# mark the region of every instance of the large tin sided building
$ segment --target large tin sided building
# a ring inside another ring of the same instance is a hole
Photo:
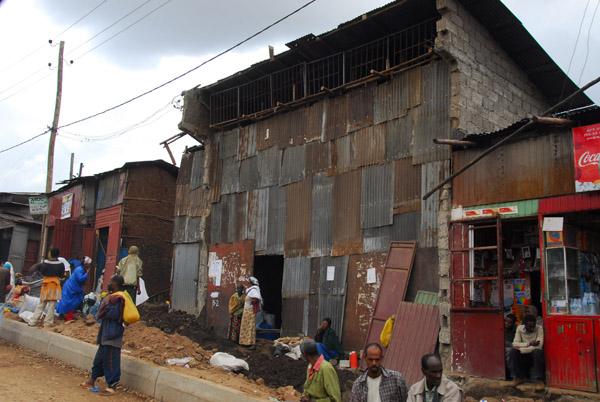
[[[266,309],[283,335],[313,334],[323,318],[329,316],[347,351],[364,346],[390,241],[415,241],[418,247],[405,300],[414,301],[417,289],[438,293],[440,302],[440,350],[448,357],[451,349],[449,296],[450,283],[447,221],[440,227],[440,204],[450,213],[450,205],[436,194],[425,201],[421,197],[452,172],[451,148],[433,143],[433,139],[460,139],[467,133],[497,131],[530,114],[538,114],[559,98],[563,83],[567,94],[576,88],[500,1],[410,0],[393,2],[317,36],[309,34],[287,44],[289,50],[211,85],[186,91],[181,129],[204,144],[184,155],[178,180],[175,214],[172,307],[205,316],[206,323],[224,337],[228,322],[227,302],[238,282],[253,274],[261,283]],[[388,303],[399,303],[398,294],[383,298]],[[575,99],[575,105],[588,104],[586,96]]]

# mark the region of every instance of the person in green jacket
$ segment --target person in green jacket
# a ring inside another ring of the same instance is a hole
[[[335,331],[331,327],[332,320],[329,318],[325,318],[319,327],[314,339],[316,341],[319,353],[324,356],[325,360],[329,361],[330,359],[335,358],[343,354],[344,351]]]
[[[341,402],[341,394],[338,376],[333,366],[323,358],[325,357],[319,353],[316,342],[311,339],[305,339],[301,344],[300,349],[304,359],[310,363],[307,369],[307,377],[300,402]]]

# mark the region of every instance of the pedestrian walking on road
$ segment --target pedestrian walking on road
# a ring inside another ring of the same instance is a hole
[[[136,299],[136,293],[140,295],[141,291],[139,285],[139,278],[143,276],[143,272],[142,267],[143,263],[139,256],[139,249],[135,246],[131,246],[128,251],[128,256],[120,260],[116,268],[116,273],[122,276],[124,280],[124,285],[122,290],[127,291],[131,297],[131,298],[135,305]]]
[[[43,326],[48,326],[53,325],[56,306],[57,302],[61,300],[61,293],[60,279],[64,277],[65,273],[65,267],[62,262],[58,260],[60,251],[57,247],[50,250],[50,259],[44,260],[40,270],[44,278],[42,284],[40,296],[40,300],[29,323],[30,326],[36,326],[39,319],[47,306],[47,311]]]
[[[123,296],[115,294],[123,289],[124,281],[123,277],[117,274],[112,276],[109,281],[108,288],[110,294],[103,300],[98,313],[98,318],[102,320],[96,342],[99,346],[94,359],[90,378],[85,382],[79,385],[93,392],[97,392],[101,395],[108,396],[113,395],[120,380],[121,374],[120,361],[124,330],[123,325],[123,314],[125,303]],[[107,387],[100,392],[95,384],[96,380],[101,377],[105,377]]]

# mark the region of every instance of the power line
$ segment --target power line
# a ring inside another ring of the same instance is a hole
[[[20,93],[33,86],[39,82],[49,77],[54,74],[51,72],[46,75],[28,85],[29,86],[24,87],[17,91],[1,99],[0,98],[0,103]],[[28,77],[31,78],[31,77],[32,76]]]
[[[145,92],[130,99],[105,110],[86,117],[58,127],[59,130],[91,119],[119,108],[145,96],[185,76],[227,53],[235,49],[271,28],[277,25],[317,1],[318,0],[310,0],[310,1],[281,18],[243,40],[225,50],[210,58],[193,68],[156,87]],[[51,130],[46,130],[46,131],[31,138],[21,143],[0,151],[2,153],[15,148],[36,138],[49,132]]]
[[[45,67],[42,68],[31,74],[25,78],[10,86],[1,91],[0,90],[0,94],[2,94],[6,92],[24,82],[32,78],[37,75],[41,72],[45,70]]]
[[[569,74],[574,57],[581,32],[587,11],[589,5],[591,0],[588,0],[579,26],[578,32],[573,50],[569,63],[566,75],[564,80],[559,99],[562,99],[568,78],[568,74]]]
[[[598,0],[598,2],[595,9],[593,14],[592,17],[588,31],[586,46],[586,54],[582,69],[579,76],[578,85],[582,82],[581,81],[588,59],[589,55],[589,47],[590,41],[591,31],[594,21],[596,14],[600,5],[600,0]]]

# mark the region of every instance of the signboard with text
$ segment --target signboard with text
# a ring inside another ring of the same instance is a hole
[[[600,149],[600,124],[578,127],[572,129],[573,137],[575,172],[575,184],[576,192],[582,192],[600,190],[600,173],[599,169]]]
[[[74,193],[70,193],[62,196],[61,218],[62,219],[66,219],[70,218],[72,214],[73,194]]]
[[[29,206],[31,215],[41,215],[49,213],[49,206],[47,197],[29,197]]]

